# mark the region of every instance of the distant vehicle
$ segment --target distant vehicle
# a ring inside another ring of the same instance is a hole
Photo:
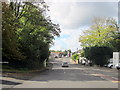
[[[55,58],[58,58],[56,55]]]
[[[69,67],[68,62],[64,62],[62,65],[62,67]]]
[[[62,58],[62,56],[59,56],[59,58]]]
[[[104,67],[108,67],[107,63],[106,65],[105,63]]]
[[[109,63],[111,64],[108,64],[108,68],[113,68],[113,63]]]
[[[119,63],[117,59],[115,63],[115,59],[113,63],[113,58],[110,58],[109,60],[109,64],[106,66],[109,68],[113,68],[120,69],[120,60]]]
[[[115,68],[119,70],[120,68],[120,64],[116,64],[115,67]]]

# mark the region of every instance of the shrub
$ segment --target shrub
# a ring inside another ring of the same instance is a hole
[[[72,56],[72,60],[79,60],[79,54],[73,54]]]
[[[108,63],[109,58],[113,57],[112,56],[112,52],[113,52],[111,48],[109,47],[103,46],[99,47],[95,46],[96,47],[88,47],[84,49],[84,54],[86,58],[92,61],[92,63],[96,64],[97,65],[103,66]]]

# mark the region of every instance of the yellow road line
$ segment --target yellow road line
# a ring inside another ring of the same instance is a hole
[[[116,83],[120,83],[120,81],[118,80],[110,80],[110,78],[104,77],[105,78],[104,79],[109,79],[111,82]],[[106,75],[100,74],[91,74],[89,75],[97,76],[101,76],[103,78],[102,75],[103,76],[104,76]],[[111,79],[113,79],[112,77]]]
[[[103,74],[91,74],[89,75],[98,76],[103,76]]]
[[[120,83],[120,81],[111,81],[114,83]]]

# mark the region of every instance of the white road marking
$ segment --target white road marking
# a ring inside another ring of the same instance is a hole
[[[63,69],[64,75],[66,73],[64,67]]]
[[[118,80],[118,78],[112,77],[113,79]]]

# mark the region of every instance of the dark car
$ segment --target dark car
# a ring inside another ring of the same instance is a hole
[[[69,67],[68,62],[64,62],[62,65],[62,67]]]
[[[56,55],[55,58],[58,58]]]

